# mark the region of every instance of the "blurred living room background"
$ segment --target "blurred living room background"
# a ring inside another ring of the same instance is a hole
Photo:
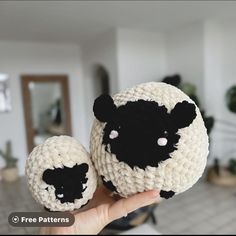
[[[203,176],[195,186],[186,192],[151,207],[142,209],[108,226],[107,232],[124,233],[131,229],[136,229],[135,233],[184,234],[236,234],[236,228],[236,58],[236,2],[232,1],[0,1],[0,214],[0,234],[38,234],[38,228],[15,228],[9,225],[7,219],[9,214],[14,211],[39,211],[43,208],[35,202],[28,191],[24,174],[25,161],[32,148],[51,136],[63,134],[71,135],[81,142],[89,150],[89,137],[93,119],[92,107],[94,99],[102,93],[114,94],[139,83],[153,81],[163,81],[178,87],[190,96],[199,106],[207,128],[210,139],[210,148],[207,167]]]

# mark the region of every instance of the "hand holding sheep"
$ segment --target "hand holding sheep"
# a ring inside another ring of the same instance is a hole
[[[84,207],[80,211],[74,212],[75,222],[72,226],[68,227],[49,227],[41,228],[41,234],[54,235],[59,235],[64,234],[68,235],[70,234],[93,235],[97,234],[108,224],[113,221],[117,219],[125,216],[129,213],[139,208],[144,206],[149,205],[159,200],[159,191],[157,190],[148,191],[143,193],[140,193],[128,198],[123,198],[117,201],[110,195],[110,191],[102,186],[98,187],[93,197],[89,203]]]
[[[122,216],[137,208],[154,202],[153,197],[158,195],[155,189],[159,189],[161,197],[169,198],[190,188],[201,176],[204,170],[208,153],[208,139],[205,126],[198,108],[188,96],[173,86],[161,83],[153,82],[142,84],[111,97],[106,94],[96,99],[93,109],[96,118],[93,125],[90,142],[90,155],[79,142],[68,136],[53,137],[34,149],[27,161],[26,170],[29,187],[35,199],[51,211],[72,211],[82,207],[81,212],[74,216],[82,223],[90,214],[94,216],[95,224],[99,222],[99,228],[90,230],[98,232],[109,222]],[[97,173],[101,178],[104,185],[114,193],[124,198],[116,202],[108,194],[104,195],[106,190],[99,188],[95,191],[97,187]],[[99,201],[94,206],[94,201],[102,195],[103,201]],[[77,226],[75,224],[70,230],[77,232]],[[99,216],[98,211],[104,217],[103,221]],[[79,232],[84,229],[79,228]]]

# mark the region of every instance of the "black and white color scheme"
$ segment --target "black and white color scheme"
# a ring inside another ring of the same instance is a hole
[[[126,197],[135,193],[155,188],[161,189],[160,195],[164,198],[170,198],[176,193],[183,192],[194,184],[202,174],[205,166],[208,152],[208,139],[205,127],[199,110],[192,100],[180,90],[170,85],[152,82],[150,83],[142,84],[117,95],[113,98],[107,95],[102,95],[95,100],[93,109],[96,119],[94,123],[91,135],[91,150],[92,158],[99,174],[101,175],[105,186],[122,196]]]
[[[42,179],[46,183],[53,186],[55,189],[55,195],[58,200],[62,203],[70,202],[73,203],[76,199],[80,199],[83,197],[82,195],[84,191],[85,191],[87,187],[86,185],[88,178],[86,178],[86,175],[88,171],[88,164],[84,163],[80,165],[76,165],[71,168],[66,167],[62,168],[48,169],[44,171]],[[76,181],[71,181],[74,180]]]
[[[92,198],[97,186],[97,178],[95,170],[91,161],[89,154],[82,145],[73,138],[68,136],[55,136],[48,139],[42,144],[34,148],[26,162],[26,174],[29,188],[35,200],[43,205],[47,209],[51,211],[71,211],[78,209],[87,204],[88,201]]]
[[[163,161],[170,158],[170,154],[177,149],[177,144],[181,136],[177,134],[178,129],[187,127],[192,123],[196,116],[195,105],[186,101],[176,104],[173,110],[169,113],[164,105],[160,107],[157,102],[151,101],[139,100],[132,102],[127,102],[126,104],[116,108],[111,97],[107,95],[103,95],[95,100],[94,109],[95,117],[102,122],[107,122],[103,131],[103,143],[106,147],[106,151],[115,154],[118,160],[127,163],[132,168],[136,166],[140,168],[144,169],[148,166],[158,167],[159,162]]]

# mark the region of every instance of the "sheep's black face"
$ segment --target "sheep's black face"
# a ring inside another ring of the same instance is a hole
[[[86,174],[88,170],[88,164],[84,163],[78,166],[77,163],[74,167],[70,168],[66,167],[62,168],[56,168],[52,170],[50,169],[45,170],[42,177],[43,181],[50,185],[53,185],[55,189],[55,195],[58,200],[62,203],[68,202],[72,202],[72,203],[77,199],[83,198],[82,197],[82,193],[84,192],[87,187],[83,187],[87,182]]]
[[[107,122],[104,129],[103,143],[106,147],[106,151],[110,152],[116,155],[117,159],[126,163],[132,168],[136,166],[144,169],[148,166],[157,167],[159,162],[163,161],[171,157],[169,154],[176,150],[180,137],[177,133],[178,129],[189,126],[196,117],[195,105],[184,101],[181,103],[177,103],[173,110],[169,114],[165,106],[159,106],[159,104],[153,101],[140,100],[133,102],[129,102],[117,108],[114,104],[112,98],[106,95],[102,95],[94,102],[94,111],[96,118],[102,122]]]

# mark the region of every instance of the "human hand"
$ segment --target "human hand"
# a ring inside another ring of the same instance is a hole
[[[111,192],[104,187],[100,186],[96,191],[93,197],[87,205],[78,211],[73,213],[75,217],[75,222],[72,226],[68,227],[47,227],[41,228],[40,234],[85,234],[98,234],[106,225],[115,220],[125,216],[129,213],[139,208],[149,205],[158,201],[159,197],[159,190],[153,190],[141,193],[136,194],[128,198],[122,198],[118,200],[111,196]]]

